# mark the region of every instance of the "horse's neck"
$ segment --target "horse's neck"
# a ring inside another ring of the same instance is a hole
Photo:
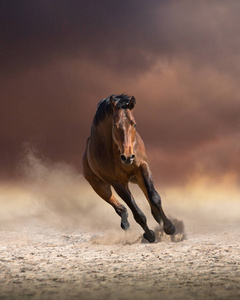
[[[107,146],[105,147],[110,147],[110,144],[111,146],[113,142],[112,135],[112,120],[109,118],[97,125],[92,127],[91,135],[92,141],[98,141],[102,146],[105,145]]]

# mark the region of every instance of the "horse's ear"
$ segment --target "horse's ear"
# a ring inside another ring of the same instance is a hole
[[[129,102],[129,106],[130,110],[132,110],[136,104],[136,100],[134,96],[132,96]]]
[[[116,106],[116,101],[115,101],[113,96],[110,96],[110,100],[109,98],[110,104],[113,110]]]

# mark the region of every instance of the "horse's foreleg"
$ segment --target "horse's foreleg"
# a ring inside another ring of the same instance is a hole
[[[175,233],[175,228],[171,221],[167,218],[162,208],[160,195],[158,193],[155,189],[151,173],[149,167],[147,163],[145,163],[141,165],[141,169],[140,174],[138,177],[138,182],[140,187],[144,193],[148,200],[150,204],[152,213],[156,221],[159,223],[163,220],[164,229],[165,233],[171,235]]]
[[[141,210],[139,208],[135,202],[135,201],[128,188],[128,186],[124,186],[119,184],[117,184],[113,186],[119,196],[121,197],[131,210],[133,214],[134,218],[138,224],[142,227],[145,232],[144,234],[144,238],[148,240],[150,242],[154,242],[155,240],[155,235],[153,231],[149,229],[147,225],[147,221],[145,216]]]
[[[123,205],[116,199],[112,193],[110,185],[103,182],[98,182],[90,180],[89,182],[96,193],[109,204],[112,205],[116,212],[121,218],[121,228],[125,230],[129,229],[130,225],[128,221],[128,213],[126,207]]]
[[[83,158],[83,165],[84,175],[86,179],[90,184],[96,193],[109,204],[112,205],[116,212],[121,218],[121,228],[125,230],[127,230],[130,226],[128,220],[128,213],[126,207],[119,202],[113,195],[112,193],[110,184],[107,183],[103,181],[97,176],[95,174],[90,168],[86,159]]]

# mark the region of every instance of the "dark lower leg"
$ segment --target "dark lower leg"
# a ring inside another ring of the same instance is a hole
[[[117,214],[121,217],[121,228],[125,230],[129,229],[130,225],[128,221],[128,214],[127,210],[124,205],[120,204],[119,205],[115,207],[115,210]]]
[[[161,199],[157,191],[155,190],[152,177],[150,173],[150,171],[147,165],[146,164],[142,166],[142,172],[140,177],[139,175],[138,182],[140,187],[149,201],[151,207],[151,211],[154,218],[160,225],[162,219],[163,225],[165,233],[170,235],[174,234],[175,230],[175,228],[171,221],[167,218],[162,208],[161,201]]]
[[[167,218],[162,208],[161,203],[161,199],[158,193],[157,193],[154,188],[154,192],[151,194],[150,192],[149,195],[148,194],[150,205],[151,205],[151,209],[153,216],[158,223],[160,224],[162,219],[163,222],[163,225],[165,233],[171,235],[175,233],[175,228],[171,221]]]
[[[116,186],[114,187],[119,196],[124,200],[127,205],[128,205],[132,212],[135,220],[143,229],[145,233],[144,234],[144,238],[145,238],[150,242],[154,242],[155,240],[155,235],[153,231],[148,228],[147,221],[145,216],[141,210],[140,210],[130,192],[128,188],[127,187],[117,186],[116,188]]]
[[[107,183],[103,181],[97,176],[94,174],[90,168],[86,158],[85,156],[83,160],[84,171],[84,175],[87,180],[90,184],[96,193],[103,199],[111,205],[112,205],[116,212],[121,218],[121,227],[125,230],[129,228],[130,226],[128,220],[127,221],[128,215],[127,210],[124,205],[120,204],[118,200],[113,196],[110,184]]]
[[[169,235],[173,235],[175,232],[175,227],[172,223],[166,216],[160,204],[159,210],[161,217],[163,221],[164,229],[165,233]]]
[[[156,222],[160,224],[162,220],[158,209],[155,207],[151,206],[151,212],[153,216],[156,221]]]

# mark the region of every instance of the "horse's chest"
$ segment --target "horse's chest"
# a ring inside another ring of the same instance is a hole
[[[129,166],[125,167],[117,166],[115,169],[115,175],[119,183],[128,183],[132,177],[133,178],[135,175],[135,168],[133,166]]]
[[[89,149],[88,158],[89,164],[94,173],[100,178],[105,181],[110,183],[112,182],[125,183],[129,182],[130,178],[135,175],[135,169],[134,165],[126,166],[122,165],[120,160],[120,156],[115,153],[108,151],[102,147],[94,147],[94,149],[90,147]]]

